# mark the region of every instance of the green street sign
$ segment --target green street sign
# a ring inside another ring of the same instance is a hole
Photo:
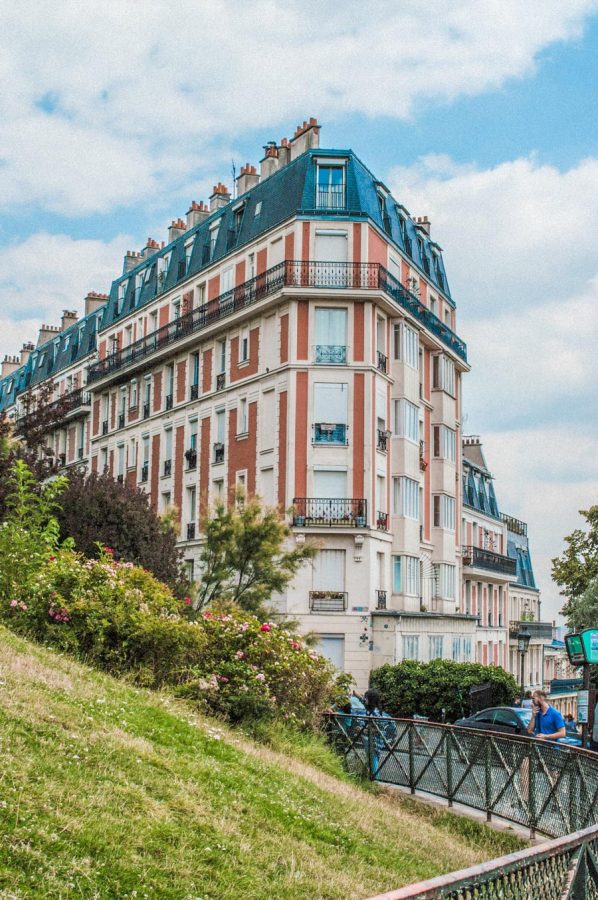
[[[572,633],[565,635],[565,644],[568,657],[572,666],[579,666],[585,664],[586,660],[581,634],[577,633]]]
[[[580,635],[586,662],[591,663],[598,664],[598,629],[586,629]]]

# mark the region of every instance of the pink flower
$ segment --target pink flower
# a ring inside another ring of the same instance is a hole
[[[52,555],[48,557],[48,561],[50,561],[51,562],[56,560],[56,557]]]
[[[185,597],[183,600],[183,601],[186,605],[190,605],[192,603],[192,599],[189,597]]]
[[[256,676],[256,680],[260,681],[262,682],[266,680],[266,676],[262,673],[258,673]]]
[[[216,676],[216,677],[218,681],[222,682],[223,683],[228,683],[229,681],[229,679],[227,677],[219,675]]]
[[[111,555],[115,552],[114,551],[113,548],[107,547],[105,547],[104,550],[105,553]]]
[[[23,601],[20,601],[18,605],[21,610],[26,611],[28,608],[27,604]]]
[[[237,659],[241,659],[245,658],[245,654],[244,651],[240,650],[238,650],[237,652],[236,650],[235,656]]]
[[[290,640],[290,645],[293,650],[300,650],[302,647],[301,643],[295,640]]]
[[[18,604],[18,600],[14,599],[10,602],[10,607],[12,608],[16,608]]]
[[[272,625],[269,623],[265,623],[261,625],[260,630],[262,632],[270,632],[272,629]]]

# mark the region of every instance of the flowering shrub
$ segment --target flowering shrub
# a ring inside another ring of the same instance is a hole
[[[14,630],[58,648],[117,675],[125,675],[148,687],[173,686],[179,694],[195,701],[203,711],[220,715],[233,722],[278,719],[300,727],[314,726],[320,712],[334,700],[338,689],[330,663],[309,649],[297,636],[270,622],[262,622],[232,603],[212,608],[195,618],[188,598],[177,600],[168,588],[144,570],[129,563],[119,563],[107,549],[97,560],[89,560],[70,549],[57,549],[18,595],[1,605],[0,614]]]

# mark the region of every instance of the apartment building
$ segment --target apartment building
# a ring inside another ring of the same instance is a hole
[[[429,219],[411,214],[350,150],[320,148],[320,125],[313,118],[298,127],[292,139],[267,144],[259,166],[243,165],[232,193],[218,182],[208,202],[192,202],[184,218],[173,219],[165,242],[149,238],[142,251],[129,251],[108,295],[89,294],[82,320],[67,312],[60,327],[41,330],[37,345],[5,360],[0,381],[0,407],[14,417],[18,433],[25,391],[51,379],[58,399],[71,407],[48,441],[48,451],[66,467],[80,465],[145,489],[156,512],[176,509],[188,575],[198,577],[200,522],[215,501],[233,502],[238,487],[287,512],[294,542],[317,541],[318,554],[277,601],[279,609],[319,636],[321,650],[365,686],[371,668],[387,661],[441,657],[508,664],[507,599],[515,568],[508,554],[504,522],[492,512],[466,505],[459,484],[463,464],[477,481],[486,476],[471,443],[461,447],[461,379],[468,370],[466,346],[456,333],[456,306],[449,289],[440,246],[433,240]],[[509,570],[481,564],[497,554]]]

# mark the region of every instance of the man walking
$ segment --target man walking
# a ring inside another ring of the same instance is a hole
[[[537,739],[545,741],[557,741],[558,739],[566,736],[565,722],[560,712],[553,707],[548,703],[547,694],[541,690],[535,690],[532,695],[533,704],[532,709],[532,717],[528,726],[527,730],[529,734],[535,735]]]

